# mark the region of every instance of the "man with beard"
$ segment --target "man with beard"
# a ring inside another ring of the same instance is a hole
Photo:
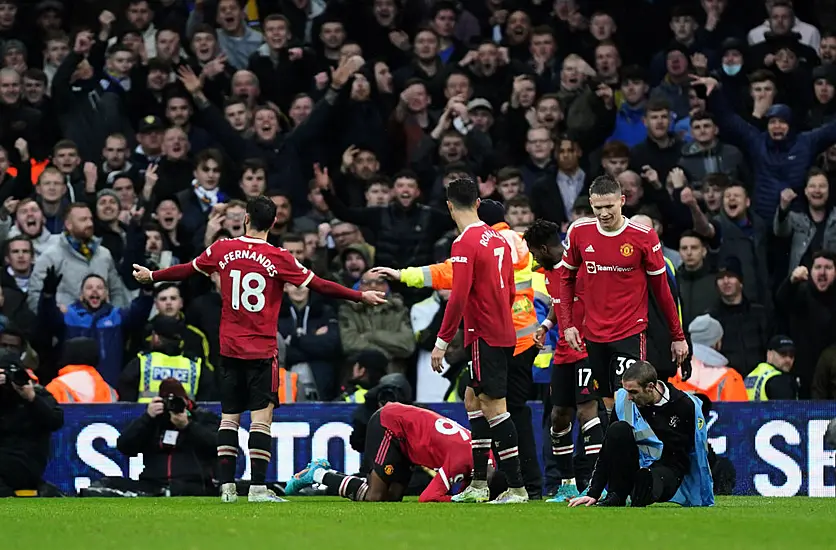
[[[836,234],[833,229],[836,225],[836,209],[829,207],[829,183],[826,175],[820,168],[811,168],[804,191],[806,202],[806,209],[802,211],[790,211],[791,204],[797,196],[794,190],[789,188],[782,191],[779,208],[774,218],[773,229],[776,236],[785,238],[791,237],[789,272],[791,273],[800,265],[807,267],[812,266],[812,255],[819,250],[836,250]]]
[[[15,223],[9,231],[8,236],[12,238],[19,236],[23,236],[32,242],[34,249],[36,259],[45,250],[52,235],[45,227],[43,211],[38,203],[33,199],[27,198],[20,201],[15,212]]]
[[[669,102],[663,98],[653,97],[647,102],[644,118],[644,123],[647,128],[647,138],[630,150],[630,165],[635,172],[643,174],[648,171],[645,167],[652,167],[657,172],[659,181],[663,182],[667,181],[668,173],[676,166],[679,161],[682,149],[682,142],[670,131],[671,115],[671,107]]]
[[[350,206],[358,206],[363,203],[361,194],[373,176],[377,174],[380,169],[380,163],[375,152],[367,148],[351,145],[343,152],[336,186],[338,195],[343,202]]]
[[[61,276],[52,289],[55,301],[62,306],[68,306],[77,300],[77,293],[88,275],[93,273],[105,281],[113,302],[118,307],[127,306],[130,300],[124,284],[120,278],[110,251],[101,245],[101,240],[93,235],[93,216],[88,205],[80,203],[73,203],[68,207],[62,234],[53,236],[49,247],[37,258],[29,284],[28,304],[33,311],[37,310],[48,269],[60,270]]]
[[[62,281],[79,271],[66,269],[66,263],[64,269],[53,265],[46,268],[40,281],[37,306],[38,318],[43,331],[63,341],[78,337],[92,337],[99,343],[99,360],[98,371],[111,387],[116,387],[123,367],[124,335],[143,326],[150,313],[153,302],[150,291],[144,290],[128,307],[118,308],[109,303],[108,285],[102,277],[94,273],[87,274],[79,285],[81,293],[79,297],[65,305],[65,313],[56,302]]]
[[[149,202],[154,197],[166,197],[185,190],[189,188],[193,178],[194,166],[190,158],[191,146],[186,134],[180,127],[170,127],[163,133],[162,150],[162,155],[157,163],[148,167],[145,173],[145,184],[143,188],[143,199]],[[149,174],[153,171],[153,181],[149,181]]]
[[[823,350],[833,343],[832,331],[826,329],[836,321],[836,295],[833,288],[833,283],[836,278],[836,256],[832,251],[820,250],[814,253],[812,267],[800,266],[794,269],[791,275],[781,283],[776,294],[776,304],[780,313],[788,317],[788,334],[796,344],[796,356],[794,370],[801,380],[799,399],[809,399],[811,395],[811,386],[817,362]],[[762,351],[758,357],[764,356]]]
[[[114,179],[119,175],[127,175],[133,179],[139,177],[138,168],[128,160],[129,156],[129,152],[127,139],[123,134],[113,133],[106,138],[104,146],[101,153],[102,162],[99,166],[97,188],[98,189],[112,186]]]

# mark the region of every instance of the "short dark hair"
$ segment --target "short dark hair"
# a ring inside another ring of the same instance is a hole
[[[244,160],[241,165],[241,176],[243,176],[247,171],[256,172],[260,170],[264,171],[266,176],[267,169],[265,161],[260,158],[255,157],[253,158],[249,158]]]
[[[523,194],[518,194],[511,198],[506,201],[505,205],[506,209],[513,207],[531,208],[531,203],[527,196]]]
[[[614,140],[604,144],[601,150],[601,155],[602,159],[617,158],[629,158],[630,154],[629,147],[623,142],[618,140]]]
[[[517,168],[512,166],[507,166],[502,168],[497,172],[496,176],[497,184],[511,179],[518,179],[522,180],[522,175],[521,171]]]
[[[590,196],[594,195],[603,196],[603,195],[616,194],[621,195],[622,191],[620,184],[617,180],[607,175],[603,175],[595,178],[590,186],[589,191]]]
[[[391,181],[393,183],[399,179],[409,179],[414,181],[420,185],[420,180],[417,173],[410,169],[403,169],[394,174]]]
[[[706,175],[703,179],[703,187],[714,186],[723,189],[730,186],[732,181],[730,177],[726,174],[717,172],[713,172]]]
[[[160,294],[172,288],[176,288],[180,293],[180,285],[175,282],[164,282],[159,284],[154,288],[153,293],[154,299]]]
[[[5,241],[3,249],[4,249],[4,256],[8,256],[12,243],[19,241],[25,242],[29,243],[31,253],[34,254],[34,245],[31,239],[26,236],[21,234],[10,238]]]
[[[748,75],[748,80],[750,85],[753,84],[768,81],[772,82],[775,85],[777,81],[774,72],[764,69],[760,69],[753,72]]]
[[[390,189],[393,185],[393,182],[384,174],[376,173],[369,178],[366,183],[366,190],[368,190],[371,186],[376,185],[383,185]],[[400,171],[395,177],[413,177],[409,175],[401,175]]]
[[[275,221],[277,209],[276,206],[270,198],[262,195],[251,199],[247,204],[247,215],[249,216],[250,226],[254,231],[269,231],[273,226]]]
[[[684,230],[679,239],[680,245],[683,238],[693,238],[698,240],[704,248],[708,248],[707,247],[704,237],[692,229]]]
[[[458,177],[450,182],[447,188],[447,200],[452,203],[454,207],[463,209],[476,207],[476,203],[479,198],[479,189],[478,185],[474,179],[469,177]]]
[[[646,361],[638,360],[633,365],[626,369],[622,377],[622,382],[627,381],[634,381],[643,387],[658,381],[658,373],[651,363]]]
[[[48,79],[44,71],[38,68],[29,68],[23,73],[22,77],[30,80],[34,80],[46,84]]]
[[[445,177],[458,174],[466,174],[470,177],[472,177],[473,171],[466,163],[461,161],[456,161],[458,162],[453,162],[445,166],[443,176]]]
[[[831,251],[826,249],[820,249],[815,251],[812,256],[812,260],[814,261],[819,258],[824,258],[822,259],[828,260],[832,262],[836,265],[836,252]]]
[[[286,233],[281,240],[283,248],[285,244],[290,242],[297,243],[304,243],[304,238],[301,234],[295,233]]]
[[[560,243],[560,226],[544,219],[537,219],[525,232],[523,237],[530,248],[538,248],[546,246],[553,246]]]
[[[805,181],[809,181],[812,178],[818,176],[822,176],[829,180],[828,175],[825,171],[818,167],[813,166],[807,173]]]
[[[646,113],[662,111],[666,111],[671,112],[671,106],[670,102],[666,99],[661,97],[653,97],[648,100],[646,107]]]
[[[219,169],[223,167],[223,154],[217,149],[211,148],[209,149],[205,149],[196,155],[194,162],[194,167],[199,167],[211,160],[215,161],[218,165]]]
[[[690,117],[691,118],[690,123],[692,124],[697,121],[704,120],[709,120],[716,124],[716,121],[714,115],[706,111],[699,110]]]
[[[83,289],[85,285],[87,280],[94,278],[100,279],[103,283],[106,289],[108,289],[107,280],[106,282],[105,278],[98,274],[94,273],[89,273],[83,278],[82,283],[79,288],[80,290]]]

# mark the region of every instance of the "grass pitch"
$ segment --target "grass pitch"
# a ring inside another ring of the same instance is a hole
[[[638,509],[575,509],[539,502],[510,506],[400,503],[385,504],[355,503],[340,499],[301,497],[287,504],[248,504],[245,498],[234,505],[223,505],[216,499],[9,499],[0,502],[0,548],[106,549],[167,549],[190,550],[258,548],[333,550],[453,549],[457,550],[597,548],[637,549],[690,548],[713,550],[742,549],[836,549],[836,503],[833,499],[738,497],[720,498],[713,509],[684,509],[669,505]]]

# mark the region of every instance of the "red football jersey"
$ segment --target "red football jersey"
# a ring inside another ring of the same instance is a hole
[[[450,500],[449,492],[454,483],[465,477],[469,477],[473,468],[470,432],[455,422],[430,410],[398,403],[388,403],[380,410],[380,420],[382,426],[392,432],[406,456],[413,464],[427,468],[437,470],[437,474],[418,499],[422,502],[438,502]]]
[[[263,240],[242,236],[234,239],[223,239],[214,243],[192,262],[195,269],[206,275],[219,272],[221,283],[222,308],[220,324],[220,353],[224,356],[243,359],[262,359],[275,357],[277,352],[277,324],[285,283],[290,283],[297,286],[305,286],[313,279],[314,273],[303,266],[285,249],[276,247]]]
[[[561,270],[562,280],[560,290],[560,327],[570,327],[574,322],[572,312],[574,295],[573,288],[581,267],[585,272],[580,276],[584,282],[585,337],[594,342],[607,342],[619,340],[644,331],[647,327],[648,309],[648,276],[665,275],[666,266],[659,239],[653,229],[626,219],[624,225],[620,229],[610,232],[602,230],[595,218],[582,218],[574,223],[567,232],[562,264],[566,269]]]
[[[479,222],[466,227],[452,245],[451,260],[453,267],[452,290],[437,339],[448,344],[453,339],[463,316],[465,329],[464,345],[467,346],[480,338],[493,347],[515,347],[516,337],[511,308],[515,295],[513,263],[511,250],[505,238],[498,232],[483,222]]]
[[[554,354],[554,364],[559,365],[570,365],[587,357],[583,339],[584,308],[582,298],[583,279],[579,279],[575,288],[575,295],[572,313],[574,326],[579,330],[583,351],[576,351],[568,345],[562,333],[562,330],[559,325],[557,329],[561,331]],[[561,264],[554,269],[545,271],[545,282],[546,288],[552,300],[556,315],[558,315],[560,305],[559,289],[561,278],[560,269],[565,269]]]

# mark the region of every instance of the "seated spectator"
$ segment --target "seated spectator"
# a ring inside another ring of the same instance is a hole
[[[98,342],[92,338],[78,337],[65,341],[61,362],[62,366],[58,372],[58,376],[46,386],[46,390],[50,392],[59,404],[72,403],[116,403],[119,399],[118,393],[101,377],[98,370],[99,360],[99,349]]]
[[[676,274],[682,309],[682,322],[684,326],[689,326],[694,319],[710,309],[719,298],[715,276],[707,260],[708,249],[703,238],[693,231],[685,231],[680,238],[679,252],[682,262]]]
[[[406,361],[415,350],[415,342],[409,319],[409,312],[399,295],[391,294],[388,281],[384,277],[367,270],[362,274],[359,290],[379,290],[388,294],[388,302],[380,306],[371,307],[363,304],[345,303],[340,306],[339,313],[340,334],[343,352],[348,355],[371,349],[382,352],[386,357],[388,364],[387,373],[405,372]]]
[[[336,313],[322,297],[306,288],[285,284],[285,298],[282,302],[278,328],[287,345],[285,365],[287,369],[298,375],[301,387],[299,393],[307,401],[331,401],[336,397],[339,377],[336,366],[342,361],[342,349],[340,341],[340,329]]]
[[[836,252],[821,250],[814,252],[812,267],[798,266],[780,285],[776,293],[776,308],[788,329],[788,335],[796,344],[794,371],[800,380],[800,399],[809,399],[816,365],[822,352],[833,343],[833,336],[821,327],[830,327],[836,320],[836,296],[833,291],[833,285],[836,278]]]
[[[197,403],[190,399],[180,382],[173,378],[167,378],[158,382],[160,394],[150,399],[145,413],[128,424],[117,440],[117,448],[126,456],[133,457],[143,454],[144,468],[138,480],[119,477],[105,477],[95,481],[81,496],[216,496],[218,491],[212,482],[214,465],[217,459],[217,432],[220,420],[216,414],[202,409]]]
[[[692,341],[691,374],[687,381],[683,381],[681,371],[669,382],[682,391],[690,393],[699,393],[708,397],[712,402],[723,401],[747,401],[748,397],[743,379],[737,371],[727,367],[728,359],[721,353],[723,334],[723,329],[720,323],[709,315],[705,314],[697,317],[688,325],[688,332]]]
[[[759,364],[745,379],[745,386],[750,401],[785,400],[797,400],[799,391],[797,378],[791,374],[795,357],[795,343],[787,336],[777,335],[771,338],[767,346],[766,361]]]
[[[60,275],[54,266],[50,266],[46,271],[41,291],[38,296],[38,319],[44,333],[63,341],[81,336],[93,337],[99,342],[100,350],[98,370],[107,383],[115,387],[123,367],[124,343],[124,334],[142,327],[150,312],[153,302],[150,291],[144,291],[131,303],[130,307],[119,308],[109,303],[108,285],[102,277],[94,273],[86,275],[79,286],[81,296],[61,309],[56,301],[58,289],[67,272],[63,269]]]
[[[774,217],[773,230],[777,237],[791,237],[789,268],[790,274],[799,264],[809,268],[812,264],[812,256],[815,251],[822,249],[836,251],[836,208],[830,205],[830,189],[827,174],[818,168],[812,168],[809,172],[804,190],[804,201],[806,208],[801,211],[791,211],[790,206],[797,196],[796,192],[790,188],[784,189],[781,194],[780,203]]]
[[[163,379],[170,375],[179,381],[183,390],[190,400],[206,401],[213,397],[214,375],[211,365],[207,365],[202,358],[202,354],[197,356],[189,355],[184,345],[184,338],[191,332],[182,320],[175,316],[159,314],[152,319],[149,350],[141,352],[128,362],[118,379],[118,387],[121,400],[142,403],[150,403],[160,390]],[[167,287],[170,294],[172,287]]]
[[[117,271],[112,255],[109,250],[101,245],[101,240],[93,235],[93,218],[90,209],[86,204],[74,203],[68,207],[63,234],[52,236],[53,244],[36,259],[33,271],[29,281],[28,304],[33,311],[37,311],[46,274],[49,269],[60,270],[61,276],[58,280],[58,286],[52,291],[58,293],[54,297],[59,305],[68,306],[76,301],[81,284],[90,274],[94,274],[105,283],[113,304],[117,307],[126,306],[130,301],[124,284]]]
[[[388,361],[385,355],[379,351],[369,349],[355,354],[348,359],[351,366],[351,372],[346,384],[342,387],[342,391],[337,400],[352,403],[365,403],[365,395],[371,389],[377,386],[380,380],[386,373]]]
[[[26,383],[11,379],[9,371],[12,367],[23,368],[19,354],[5,352],[0,357],[0,462],[3,466],[0,470],[0,497],[13,497],[18,490],[38,490],[50,456],[51,433],[60,429],[64,423],[64,413],[50,393],[30,378]]]
[[[727,257],[721,264],[716,276],[716,283],[720,298],[709,311],[710,315],[722,325],[724,336],[723,348],[724,354],[729,360],[730,366],[737,370],[742,376],[748,375],[757,365],[758,358],[763,357],[772,330],[770,319],[764,306],[750,301],[744,295],[744,279],[740,262],[737,258]]]

